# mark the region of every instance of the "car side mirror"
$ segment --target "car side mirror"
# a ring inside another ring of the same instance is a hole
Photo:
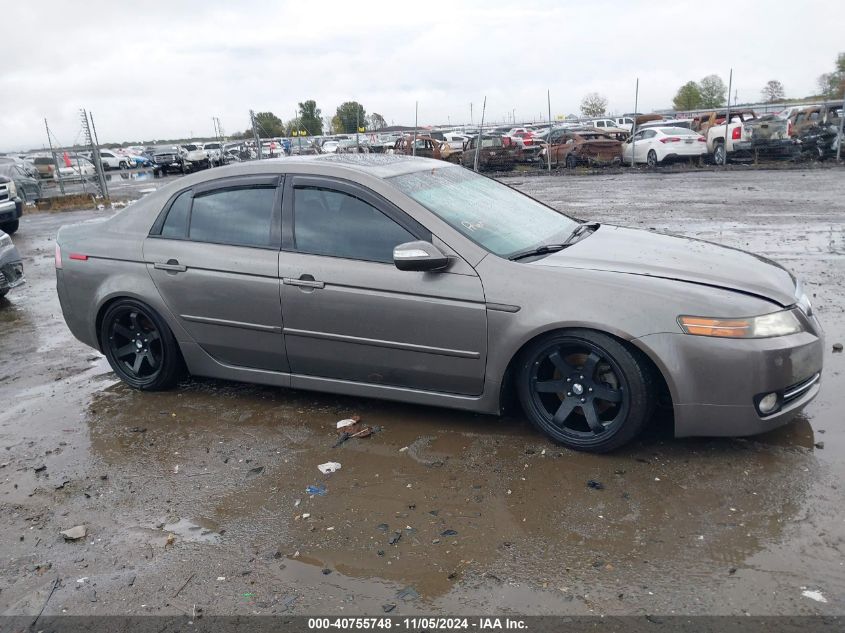
[[[395,247],[393,253],[394,264],[399,270],[408,271],[434,271],[444,269],[449,263],[448,257],[432,244],[426,241],[415,241],[401,244]]]

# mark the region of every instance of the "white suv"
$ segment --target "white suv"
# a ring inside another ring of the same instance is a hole
[[[100,155],[102,164],[104,170],[115,169],[126,169],[130,167],[130,161],[126,156],[117,154],[109,150],[100,150]]]

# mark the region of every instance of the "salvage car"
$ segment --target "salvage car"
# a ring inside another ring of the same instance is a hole
[[[396,140],[393,147],[393,153],[396,154],[423,157],[428,158],[441,159],[440,145],[442,141],[437,140],[429,136],[418,135],[415,137],[411,135],[402,137]]]
[[[819,393],[824,345],[822,330],[800,281],[778,264],[747,252],[704,241],[574,219],[494,180],[442,161],[395,155],[336,155],[238,164],[177,179],[110,218],[61,228],[56,239],[55,261],[59,302],[69,330],[82,342],[103,352],[117,376],[140,391],[173,388],[183,373],[499,414],[514,393],[533,424],[555,441],[583,451],[609,451],[633,439],[649,421],[658,399],[673,408],[675,435],[738,436],[764,432],[785,424]]]
[[[483,135],[480,139],[476,136],[469,138],[460,157],[460,164],[471,169],[475,166],[476,153],[479,153],[478,169],[482,171],[510,171],[514,169],[518,156],[517,146],[510,142],[510,138],[497,135]],[[479,140],[481,148],[478,152]]]
[[[42,197],[42,185],[37,170],[33,167],[28,167],[24,162],[0,162],[0,176],[6,177],[13,181],[18,195],[25,204],[29,202],[34,202]]]
[[[59,163],[58,169],[53,175],[56,180],[60,177],[65,180],[85,180],[95,177],[97,172],[96,168],[91,160],[81,155],[69,156]]]
[[[169,173],[178,172],[184,174],[188,173],[192,170],[190,164],[186,159],[183,152],[178,146],[170,145],[163,145],[152,148],[150,152],[150,156],[153,163],[153,170],[155,175],[166,175]]]
[[[622,158],[622,143],[597,129],[587,129],[578,131],[553,131],[550,144],[545,145],[539,156],[540,167],[547,166],[550,153],[552,167],[563,165],[569,168],[574,168],[580,165],[607,165],[620,163]]]
[[[686,128],[674,127],[654,127],[640,130],[636,133],[622,145],[623,162],[630,164],[633,153],[635,163],[644,163],[651,167],[664,163],[686,160],[702,160],[707,154],[706,139],[699,133]]]
[[[20,256],[9,235],[0,229],[0,298],[4,297],[11,290],[25,283],[23,264]]]

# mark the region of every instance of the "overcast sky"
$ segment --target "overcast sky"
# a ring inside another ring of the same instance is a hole
[[[79,107],[92,111],[101,142],[212,135],[212,116],[219,117],[226,133],[247,129],[249,109],[274,112],[283,119],[293,118],[298,102],[313,98],[326,116],[345,100],[355,99],[390,123],[413,125],[415,101],[419,101],[419,124],[470,122],[470,102],[476,124],[480,118],[482,99],[487,96],[487,120],[502,120],[515,109],[517,120],[546,117],[546,89],[551,91],[552,115],[575,113],[584,94],[595,90],[608,98],[610,112],[633,111],[635,78],[640,80],[639,112],[668,106],[679,85],[715,72],[727,80],[731,66],[740,102],[757,100],[765,82],[780,79],[790,97],[814,93],[817,75],[832,70],[836,54],[845,48],[841,30],[845,20],[845,2],[811,0],[799,3],[746,0],[733,3],[583,0],[579,2],[487,1],[342,1],[252,2],[241,0],[89,2],[43,1],[4,3],[2,55],[0,61],[0,151],[45,146],[44,116],[62,145],[80,140]]]

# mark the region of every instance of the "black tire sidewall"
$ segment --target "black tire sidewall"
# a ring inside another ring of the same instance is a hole
[[[531,423],[554,442],[576,450],[600,453],[611,451],[627,443],[637,436],[651,416],[654,406],[654,396],[653,377],[650,371],[634,353],[617,340],[603,333],[584,329],[572,329],[550,333],[537,339],[522,352],[517,368],[516,377],[517,390],[523,410]],[[617,428],[593,441],[576,441],[550,425],[543,412],[539,411],[530,389],[530,373],[532,364],[543,351],[556,344],[573,340],[585,341],[599,348],[618,365],[628,386],[628,413],[626,418]]]
[[[108,307],[102,318],[99,335],[101,351],[106,357],[114,372],[128,385],[136,389],[147,391],[154,391],[168,389],[175,385],[181,373],[183,365],[181,354],[176,340],[167,324],[152,308],[140,301],[126,298],[117,300]],[[126,373],[114,355],[108,340],[108,336],[110,325],[116,312],[134,307],[147,315],[154,324],[159,333],[162,346],[162,353],[163,357],[161,369],[152,379],[137,379]]]

